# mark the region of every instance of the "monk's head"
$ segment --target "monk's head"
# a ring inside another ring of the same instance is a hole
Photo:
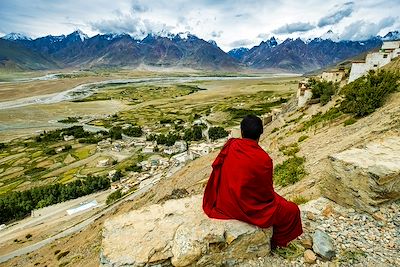
[[[254,140],[258,142],[261,134],[263,133],[263,127],[262,122],[260,118],[254,115],[246,115],[241,122],[241,132],[242,138],[246,138]]]

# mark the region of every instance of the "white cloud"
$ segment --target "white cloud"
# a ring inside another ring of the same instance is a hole
[[[352,14],[353,10],[354,2],[348,2],[343,5],[333,12],[323,17],[319,20],[318,25],[319,27],[323,27],[329,25],[333,25],[339,22],[345,18],[350,16]]]
[[[274,30],[273,33],[280,34],[289,34],[297,32],[306,32],[311,30],[315,28],[317,26],[315,26],[310,23],[298,22],[294,22],[296,23],[292,23],[284,25]]]
[[[343,39],[354,40],[364,40],[376,35],[383,29],[387,28],[391,26],[395,23],[396,19],[393,17],[386,17],[376,23],[368,22],[361,20],[352,23],[346,27],[340,37]]]

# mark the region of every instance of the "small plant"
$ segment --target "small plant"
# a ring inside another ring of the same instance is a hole
[[[298,195],[294,197],[291,201],[298,205],[304,204],[308,202],[310,200],[300,195]]]
[[[333,120],[337,118],[343,114],[338,108],[334,107],[324,113],[320,112],[315,115],[312,116],[311,119],[303,123],[303,126],[298,130],[299,132],[304,131],[317,124],[323,122],[328,122]]]
[[[57,256],[57,260],[59,260],[64,257],[70,253],[70,251],[66,251],[64,252],[60,252]]]
[[[297,242],[299,241],[292,241],[287,247],[279,248],[276,249],[275,252],[278,255],[286,259],[295,259],[299,257],[303,254],[305,249]]]
[[[277,184],[281,186],[285,186],[296,183],[297,182],[301,180],[306,174],[306,172],[304,168],[304,164],[305,160],[304,157],[299,157],[295,156],[291,158],[290,158],[282,163],[283,164],[277,164],[274,171],[274,180]]]
[[[309,136],[305,135],[303,135],[299,137],[298,141],[299,143],[307,139]]]
[[[276,127],[270,132],[273,133],[274,133],[278,131],[280,129]]]
[[[27,238],[25,239],[30,239],[32,236],[33,235],[29,233],[25,236]]]
[[[357,121],[355,118],[350,118],[344,121],[344,126],[352,125],[353,124]]]
[[[300,151],[300,148],[299,148],[297,143],[294,143],[289,145],[280,147],[279,150],[280,151],[285,155],[288,156],[293,156],[298,152]]]
[[[56,255],[62,251],[60,250],[56,250],[54,253],[54,255]]]

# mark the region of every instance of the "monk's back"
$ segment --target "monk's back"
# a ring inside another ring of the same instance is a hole
[[[216,206],[220,211],[228,216],[238,219],[247,220],[243,217],[251,216],[263,213],[270,205],[274,198],[274,193],[272,183],[272,161],[268,155],[254,140],[246,139],[235,139],[232,140],[221,168],[221,176],[220,184]],[[245,211],[242,218],[240,213],[236,213],[237,210]]]

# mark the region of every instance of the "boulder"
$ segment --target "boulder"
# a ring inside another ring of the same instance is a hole
[[[157,204],[108,219],[104,224],[102,246],[100,257],[101,266],[163,266],[167,265],[178,266],[213,266],[217,265],[238,266],[252,260],[268,255],[270,251],[270,242],[272,235],[272,228],[263,229],[235,220],[219,220],[207,218],[202,209],[202,195],[186,198],[169,200],[162,204]]]
[[[379,204],[393,200],[400,199],[400,137],[389,137],[389,138],[377,140],[362,147],[358,148],[353,148],[330,156],[329,159],[331,168],[328,170],[329,174],[324,186],[323,191],[324,195],[329,198],[340,204],[354,207],[355,209],[372,213],[376,211]]]
[[[334,257],[335,257],[336,253],[332,238],[327,234],[321,230],[317,229],[314,233],[312,239],[313,237],[313,249],[315,253],[326,259],[330,260]]]

